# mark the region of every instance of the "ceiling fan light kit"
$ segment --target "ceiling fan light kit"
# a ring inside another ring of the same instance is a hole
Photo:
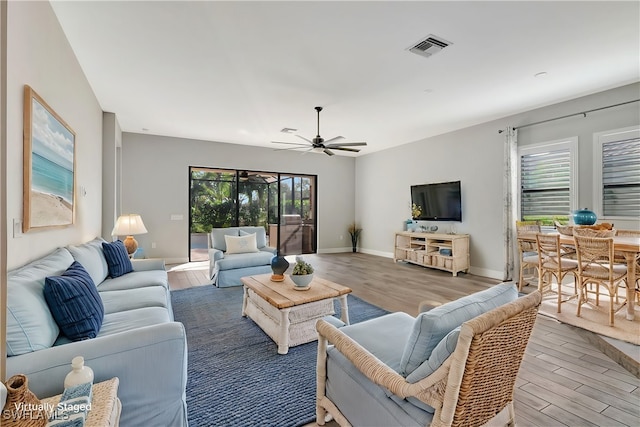
[[[320,112],[324,109],[318,105],[315,109],[317,112],[317,134],[312,140],[297,134],[295,136],[303,140],[305,143],[292,143],[288,142],[272,141],[274,143],[292,145],[293,147],[279,149],[282,150],[289,150],[304,149],[307,151],[323,152],[331,157],[335,154],[331,150],[335,150],[353,152],[358,152],[361,150],[349,147],[366,146],[366,142],[339,143],[333,142],[345,138],[342,136],[337,136],[326,140],[320,136]]]

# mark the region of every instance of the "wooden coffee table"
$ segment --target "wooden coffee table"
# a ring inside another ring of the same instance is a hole
[[[251,318],[278,346],[278,354],[287,354],[289,348],[295,346],[316,340],[318,336],[314,326],[318,319],[334,314],[334,298],[338,298],[341,305],[341,319],[344,323],[349,324],[347,300],[347,294],[351,292],[350,288],[334,283],[316,276],[314,277],[309,290],[302,291],[294,289],[294,285],[287,274],[283,282],[274,282],[270,280],[271,274],[265,274],[240,278],[244,286],[242,316]]]

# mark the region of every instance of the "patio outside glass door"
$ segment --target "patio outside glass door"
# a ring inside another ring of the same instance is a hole
[[[269,246],[278,247],[278,231],[280,231],[280,254],[285,255],[316,253],[316,176],[242,170],[190,167],[190,261],[208,260],[208,234],[212,228],[239,226],[264,226],[267,233]]]

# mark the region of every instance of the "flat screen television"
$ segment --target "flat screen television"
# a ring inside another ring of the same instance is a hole
[[[449,182],[415,185],[411,186],[411,195],[412,203],[420,207],[421,213],[417,220],[446,221],[462,221],[461,202],[461,192],[460,181]]]

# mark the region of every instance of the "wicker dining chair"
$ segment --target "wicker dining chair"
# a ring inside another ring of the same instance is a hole
[[[636,299],[638,304],[640,304],[640,254],[636,254],[635,277],[633,278],[629,277],[628,281],[634,283],[635,289],[635,293]],[[616,236],[629,237],[640,237],[640,230],[632,230],[618,229],[616,235]],[[626,258],[623,254],[619,254],[614,252],[615,262],[626,263]]]
[[[614,300],[618,301],[618,287],[623,281],[628,287],[627,278],[627,266],[615,262],[613,240],[612,238],[587,237],[574,235],[578,260],[578,280],[579,298],[577,308],[577,316],[580,317],[582,304],[588,301],[587,284],[595,284],[597,288],[596,295],[596,306],[599,306],[599,286],[604,286],[609,294],[609,325],[614,326],[614,313],[624,306],[624,304],[614,311]]]
[[[557,312],[561,314],[561,304],[577,297],[578,295],[577,283],[578,261],[570,257],[574,254],[573,249],[567,250],[560,242],[560,236],[556,234],[548,234],[538,233],[536,236],[537,249],[539,256],[538,275],[539,273],[538,289],[541,293],[550,292],[554,292],[553,287],[553,278],[555,278],[557,283],[556,294],[557,292]],[[574,293],[567,298],[563,300],[562,283],[565,277],[570,274],[574,275]]]
[[[538,266],[538,258],[537,247],[535,243],[529,240],[523,240],[518,237],[524,235],[534,235],[541,232],[541,227],[539,222],[535,221],[516,221],[516,229],[519,257],[519,272],[518,289],[521,293],[523,286],[529,285],[525,278],[525,270],[535,270]]]
[[[456,346],[452,354],[433,373],[419,381],[411,383],[368,351],[356,341],[325,320],[319,320],[316,325],[319,337],[318,344],[316,399],[317,425],[325,425],[327,412],[341,426],[359,425],[358,420],[347,420],[338,407],[350,402],[332,402],[326,394],[327,384],[332,381],[331,372],[327,370],[327,350],[330,343],[365,377],[361,381],[369,381],[378,385],[401,399],[415,398],[435,409],[429,426],[482,426],[505,415],[508,420],[505,424],[515,425],[514,396],[516,378],[534,325],[541,297],[537,290],[525,296],[493,309],[462,324]],[[367,392],[352,398],[359,399],[363,406],[379,404]]]

